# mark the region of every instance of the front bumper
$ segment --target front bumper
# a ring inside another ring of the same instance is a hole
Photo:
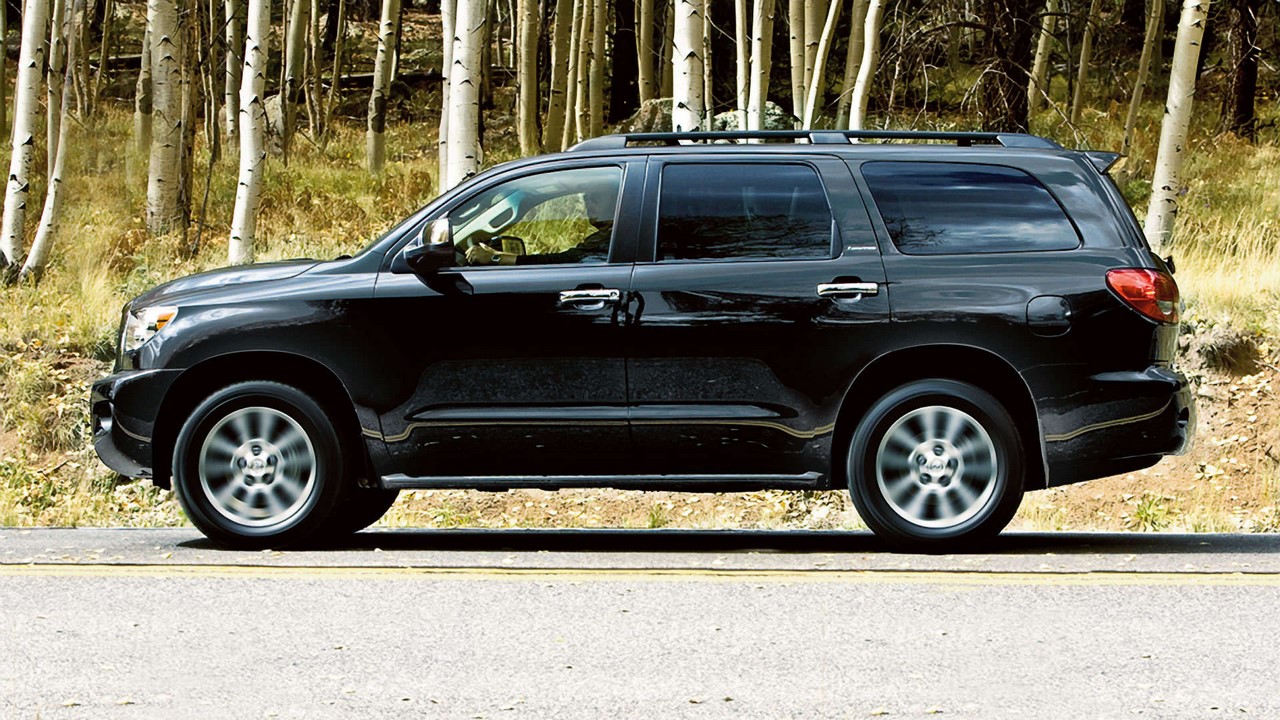
[[[91,421],[94,448],[104,464],[119,474],[136,478],[153,478],[155,465],[153,443],[158,415],[164,398],[181,371],[177,370],[128,370],[111,375],[94,383],[91,392]]]
[[[1088,377],[1085,387],[1077,389],[1074,405],[1069,412],[1042,417],[1046,455],[1049,467],[1048,487],[1133,471],[1154,465],[1162,456],[1184,454],[1192,446],[1197,419],[1193,392],[1188,380],[1181,372],[1164,366],[1153,366],[1139,372],[1107,372]]]

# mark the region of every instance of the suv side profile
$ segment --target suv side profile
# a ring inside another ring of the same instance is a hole
[[[352,257],[235,267],[176,280],[141,295],[125,306],[115,372],[92,387],[94,446],[109,468],[173,488],[190,520],[211,539],[237,548],[288,545],[354,532],[379,519],[403,488],[545,489],[600,486],[697,491],[847,488],[866,525],[898,548],[939,549],[988,538],[1008,525],[1024,492],[1143,468],[1190,446],[1196,412],[1187,379],[1173,367],[1180,301],[1169,264],[1152,253],[1127,205],[1105,173],[1116,154],[1067,150],[1038,136],[982,133],[766,131],[762,132],[613,135],[588,140],[567,152],[498,165],[442,195]]]

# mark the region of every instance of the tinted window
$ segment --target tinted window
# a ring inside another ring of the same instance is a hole
[[[1034,177],[1017,169],[979,164],[906,162],[870,162],[862,165],[862,171],[894,244],[907,254],[942,254],[1071,249],[1079,245],[1078,235],[1059,204]]]
[[[733,258],[825,258],[831,256],[833,221],[817,171],[805,164],[719,164],[674,164],[664,167],[661,185],[658,236],[658,260],[715,260]]]

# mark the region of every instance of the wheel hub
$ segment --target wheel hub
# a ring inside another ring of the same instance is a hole
[[[919,443],[911,453],[910,458],[913,479],[921,486],[935,484],[944,487],[949,486],[952,480],[963,475],[963,453],[948,440],[939,438]]]

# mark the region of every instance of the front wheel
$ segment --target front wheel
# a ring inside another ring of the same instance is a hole
[[[208,537],[224,545],[239,548],[262,548],[295,544],[312,539],[323,530],[341,494],[341,481],[345,474],[343,446],[322,405],[298,388],[272,382],[254,381],[235,384],[216,392],[197,407],[183,426],[175,444],[173,463],[175,492],[190,521]]]
[[[903,548],[932,550],[962,545],[994,536],[1007,525],[1016,511],[1023,492],[1024,461],[1021,440],[1011,416],[996,398],[974,385],[953,380],[937,379],[912,382],[893,390],[874,403],[858,425],[848,447],[847,472],[852,499],[863,520],[878,535]]]

